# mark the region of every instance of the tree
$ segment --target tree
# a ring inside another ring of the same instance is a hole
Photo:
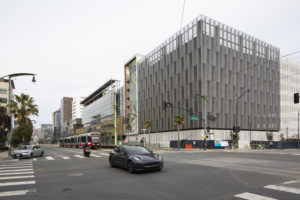
[[[150,132],[153,124],[151,120],[146,120],[144,127],[145,125],[145,127],[148,131],[149,139],[149,143],[148,141],[149,144],[149,148],[151,143],[150,142]]]
[[[4,107],[0,106],[0,148],[4,148],[5,146],[5,142],[7,138],[7,136],[6,135],[8,131],[7,132],[6,125],[6,118],[8,117],[7,114],[7,109]]]
[[[266,137],[269,142],[269,145],[270,149],[272,145],[271,141],[272,143],[273,137],[273,133],[269,131],[266,132]]]
[[[178,132],[178,147],[176,148],[180,149],[180,128],[184,123],[184,119],[182,115],[178,115],[176,116],[175,117],[173,121],[175,126],[176,125]]]
[[[126,128],[127,132],[127,138],[129,144],[129,132],[131,132],[132,128],[130,124],[127,124],[125,128]]]
[[[34,99],[28,95],[22,93],[20,96],[16,95],[15,96],[16,101],[12,100],[11,101],[11,111],[13,115],[14,113],[14,117],[17,121],[18,126],[19,125],[23,123],[28,123],[28,120],[30,123],[29,117],[30,115],[34,115],[38,116],[38,107],[35,103],[34,105]]]
[[[238,147],[238,136],[235,132],[231,131],[230,134],[232,142],[232,147],[235,149],[239,148]]]
[[[12,140],[11,142],[13,146],[16,146],[21,143],[26,144],[30,141],[32,135],[33,129],[32,123],[30,121],[27,123],[23,123],[17,126],[13,131],[12,136]]]

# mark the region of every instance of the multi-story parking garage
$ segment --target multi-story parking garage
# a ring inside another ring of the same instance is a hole
[[[125,75],[126,85],[131,87],[127,92],[132,93],[132,80],[136,80],[135,89],[136,101],[135,108],[137,115],[131,117],[136,119],[135,131],[131,134],[141,133],[146,120],[151,120],[153,125],[151,130],[153,141],[168,145],[170,140],[176,139],[176,128],[173,122],[174,115],[180,114],[184,116],[185,122],[182,128],[182,139],[202,139],[204,124],[202,119],[207,118],[207,124],[214,134],[213,139],[228,139],[233,126],[239,126],[241,130],[240,137],[241,146],[247,145],[253,136],[263,134],[267,131],[279,132],[280,126],[280,64],[279,60],[280,54],[279,49],[271,45],[207,17],[200,16],[187,25],[152,51],[146,56],[135,58],[136,66],[133,74],[132,61],[125,65]],[[170,102],[178,107],[185,108],[201,115],[200,120],[190,120],[190,112],[175,108],[163,109],[162,101]],[[196,93],[206,96],[209,102],[205,105],[201,104],[201,98],[195,98]],[[131,93],[131,99],[126,99],[126,110],[130,113],[133,108],[129,102],[133,98]],[[128,76],[126,74],[135,75],[134,79]]]

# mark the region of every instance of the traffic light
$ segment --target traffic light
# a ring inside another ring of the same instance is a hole
[[[207,127],[207,132],[210,132],[210,127]]]
[[[10,130],[11,128],[11,117],[7,116],[5,120],[5,129],[6,129]]]
[[[299,93],[294,93],[294,104],[299,103]]]
[[[240,127],[239,126],[235,127],[237,126],[233,126],[233,132],[240,132]]]
[[[163,109],[165,110],[167,107],[167,102],[165,101],[163,101],[162,104]]]

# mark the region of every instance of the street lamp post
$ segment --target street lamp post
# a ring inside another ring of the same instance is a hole
[[[238,143],[239,139],[238,134],[239,129],[238,131],[238,103],[239,101],[242,97],[243,96],[247,93],[250,93],[250,89],[248,89],[243,92],[242,93],[240,96],[236,97],[236,109],[235,124],[235,132],[237,143],[237,147],[239,146]]]
[[[11,98],[11,78],[21,76],[33,76],[32,82],[34,83],[36,82],[35,75],[37,74],[27,73],[14,73],[16,74],[11,74],[1,77],[0,78],[1,79],[6,78],[4,77],[8,77],[9,78],[8,99],[8,116],[12,119],[12,118],[11,113],[11,108],[10,104]],[[12,132],[12,128],[9,130],[8,137],[8,142],[9,148],[8,153],[10,156],[11,150],[11,144]],[[11,128],[13,124],[13,120],[12,120],[11,121],[11,126],[10,126]]]

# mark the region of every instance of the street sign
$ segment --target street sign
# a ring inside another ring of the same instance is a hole
[[[197,116],[190,116],[190,120],[199,120],[199,117]]]

